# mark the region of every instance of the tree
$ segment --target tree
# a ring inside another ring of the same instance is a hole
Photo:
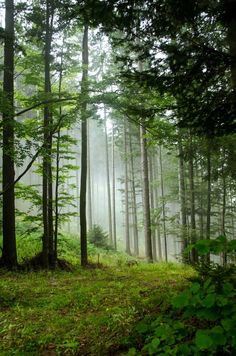
[[[144,228],[145,248],[146,256],[149,262],[153,262],[152,248],[151,227],[150,204],[149,186],[148,161],[147,144],[145,124],[144,121],[140,124],[140,136],[141,158],[142,176],[143,200],[143,204],[144,224]]]
[[[87,111],[88,93],[88,26],[86,23],[84,26],[83,42],[82,49],[82,59],[83,69],[81,87],[81,93],[83,97],[81,105],[81,170],[80,193],[80,229],[81,251],[81,265],[85,267],[88,263],[87,246],[87,230],[86,207],[86,201],[87,179],[87,119],[88,115]]]
[[[16,236],[15,235],[15,200],[14,179],[15,175],[14,166],[14,125],[15,127],[14,118],[14,0],[5,0],[5,30],[4,53],[4,67],[3,90],[4,101],[3,114],[3,170],[2,172],[3,178],[3,242],[2,259],[1,263],[8,268],[13,268],[17,266]]]
[[[124,179],[125,189],[124,193],[125,195],[125,242],[126,248],[125,250],[127,254],[131,255],[130,236],[129,220],[130,216],[129,211],[129,184],[128,165],[128,142],[127,123],[125,119],[124,124],[124,145],[125,165],[125,175]]]
[[[45,153],[43,159],[43,224],[44,228],[43,237],[43,245],[42,254],[43,264],[46,269],[49,266],[54,266],[55,263],[54,258],[54,247],[53,240],[54,236],[53,221],[53,209],[52,204],[53,204],[52,181],[52,136],[51,132],[53,123],[52,111],[51,107],[48,103],[44,108],[44,137]],[[46,0],[45,36],[44,59],[44,68],[45,72],[44,85],[45,95],[47,99],[50,98],[51,92],[51,54],[52,38],[53,24],[54,8],[51,0]]]
[[[105,154],[106,168],[107,188],[108,214],[109,234],[110,242],[112,245],[113,241],[112,220],[112,213],[111,198],[110,179],[109,157],[108,137],[107,126],[107,115],[106,108],[104,105],[104,117],[105,137]]]

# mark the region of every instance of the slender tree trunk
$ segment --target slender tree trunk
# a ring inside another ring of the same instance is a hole
[[[232,228],[232,239],[235,239],[235,230],[234,225],[235,227],[234,218],[234,194],[232,190],[231,193],[230,197],[231,207],[230,206],[231,213],[231,220],[232,226],[231,224]]]
[[[146,130],[144,124],[145,123],[141,123],[140,128],[140,137],[141,157],[142,177],[143,201],[144,223],[144,229],[145,247],[145,251],[147,259],[149,262],[153,262],[152,245],[151,223],[150,208],[149,187],[148,160],[147,145],[146,134]]]
[[[211,143],[208,139],[207,146],[207,202],[206,227],[206,239],[210,239],[211,235],[211,147],[210,145]],[[210,254],[207,254],[207,261],[210,262]]]
[[[81,92],[83,97],[81,105],[81,171],[80,194],[80,229],[81,251],[81,265],[85,267],[88,263],[87,244],[87,230],[86,207],[86,201],[87,179],[87,115],[88,87],[88,27],[86,24],[84,28],[82,51],[83,75],[82,74]]]
[[[91,188],[92,190],[91,183],[91,167],[90,148],[90,129],[89,120],[87,120],[87,171],[88,189],[88,198],[87,196],[88,202],[88,229],[92,229],[93,224],[92,219],[92,193]]]
[[[168,259],[168,251],[167,240],[166,223],[166,219],[165,204],[164,185],[163,173],[162,154],[162,150],[160,145],[159,150],[159,157],[160,169],[161,187],[162,208],[163,224],[163,234],[164,238],[165,256],[165,260],[167,263]]]
[[[3,110],[3,165],[2,170],[3,184],[3,203],[2,207],[3,221],[3,239],[2,262],[3,265],[9,268],[13,268],[17,266],[16,236],[15,235],[15,202],[14,179],[15,174],[14,169],[14,0],[6,0],[5,3],[6,8],[5,17],[5,33],[4,56],[4,67],[3,92],[5,103]]]
[[[109,159],[109,155],[108,150],[109,152],[108,143],[107,122],[106,107],[104,105],[104,116],[105,126],[104,124],[105,130],[105,148],[106,164],[106,168],[107,186],[107,192],[108,210],[108,214],[109,232],[109,237],[110,243],[112,246],[113,242],[112,223],[112,214],[111,199],[110,182],[110,178]]]
[[[60,135],[61,137],[60,127],[59,127],[57,135],[56,159],[56,169],[55,190],[55,215],[54,236],[54,257],[55,263],[57,260],[57,251],[58,235],[59,215],[59,207],[58,203],[59,197],[59,183],[60,163]],[[59,98],[61,98],[62,81],[63,69],[63,52],[62,50],[60,62],[59,79],[59,86],[58,88]],[[62,117],[62,106],[60,106],[59,109],[59,119],[63,118]]]
[[[181,253],[183,262],[188,262],[189,258],[185,254],[184,252],[188,244],[188,229],[187,222],[186,201],[186,196],[185,179],[185,175],[184,156],[183,147],[181,138],[180,136],[178,141],[179,161],[179,191],[180,203],[181,225],[182,234],[181,241]]]
[[[191,243],[195,244],[196,240],[196,228],[195,209],[195,195],[194,174],[194,167],[193,150],[193,146],[192,137],[190,133],[189,159],[189,176],[190,196],[190,206],[191,226]],[[198,261],[198,257],[196,249],[193,249],[191,253],[191,259],[194,264]]]
[[[156,154],[153,161],[154,165],[154,166],[153,170],[155,183],[154,190],[154,201],[155,201],[154,205],[158,210],[159,206],[159,198],[157,182],[158,180],[158,169],[157,165],[158,165]],[[161,261],[162,261],[162,249],[161,240],[160,221],[160,217],[161,216],[157,217],[157,242],[158,256],[158,260]]]
[[[124,123],[124,142],[125,162],[125,233],[126,249],[126,253],[130,255],[131,255],[130,242],[129,220],[129,197],[128,170],[128,146],[127,133],[127,129],[126,120]]]
[[[80,215],[79,217],[80,209],[80,173],[78,169],[76,171],[76,186],[77,204],[77,221],[76,219],[77,225],[77,230],[79,233],[80,229]],[[76,159],[76,166],[78,167],[80,164],[80,158],[77,152]]]
[[[59,182],[60,162],[60,128],[58,131],[57,138],[56,157],[56,171],[55,190],[55,217],[54,236],[54,260],[57,261],[57,251],[58,235],[59,215],[58,198],[59,200]]]
[[[131,185],[132,205],[132,209],[133,223],[133,227],[134,247],[134,252],[135,256],[139,256],[139,244],[138,227],[137,208],[136,194],[135,179],[134,165],[133,148],[131,133],[131,126],[129,123],[129,142],[130,158],[131,178]]]
[[[115,250],[117,249],[117,245],[116,226],[116,185],[115,166],[115,140],[114,129],[114,125],[112,122],[112,211],[113,219],[112,217],[113,225],[113,232],[114,246]]]
[[[221,221],[221,234],[222,236],[226,236],[225,222],[226,216],[226,199],[227,195],[226,178],[224,166],[224,162],[222,162],[222,202]],[[223,265],[226,265],[227,263],[227,253],[225,250],[222,255],[222,259]],[[223,159],[225,156],[225,152],[223,152]]]
[[[46,104],[44,108],[44,137],[45,153],[43,159],[43,223],[44,229],[42,257],[43,255],[43,264],[46,269],[50,266],[48,265],[53,266],[54,262],[53,239],[53,219],[52,196],[52,157],[51,159],[52,151],[52,137],[51,133],[52,125],[52,114],[50,104]],[[46,5],[46,31],[45,38],[44,61],[44,68],[45,74],[44,85],[44,89],[46,97],[49,98],[51,93],[51,81],[50,74],[51,54],[52,26],[52,19],[53,17],[52,12],[51,1],[47,0]]]
[[[203,190],[201,188],[201,191],[199,191],[199,199],[198,197],[199,203],[199,233],[200,239],[204,239],[204,206],[203,197],[205,194]],[[203,175],[203,169],[200,165],[199,169],[200,169],[199,173],[197,170],[196,174],[196,178],[198,178],[198,182],[199,186],[202,186],[204,180]]]
[[[153,155],[153,151],[151,151],[149,157],[149,163],[150,181],[150,200],[151,216],[153,217],[154,213],[155,206],[154,201],[154,185],[155,185],[153,169],[153,158],[152,160]],[[156,237],[156,228],[155,223],[153,218],[152,219],[151,217],[152,235],[152,242],[153,258],[156,262],[157,258],[157,254]]]

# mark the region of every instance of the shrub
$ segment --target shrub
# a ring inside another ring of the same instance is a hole
[[[221,266],[217,264],[212,264],[201,263],[197,268],[199,275],[191,285],[179,294],[173,298],[168,315],[162,315],[153,320],[147,319],[140,322],[136,327],[137,338],[142,345],[141,354],[156,355],[236,355],[236,299],[235,280],[236,270],[235,266]],[[198,243],[194,248],[200,247],[202,252],[204,247],[204,252],[209,254],[209,248],[207,248],[205,243]],[[128,355],[139,355],[135,348],[131,348]],[[227,244],[227,251],[235,249],[235,244],[231,242],[231,244]],[[222,239],[217,239],[217,252],[220,253],[220,246]],[[225,240],[222,249],[225,249]],[[211,250],[213,246],[209,246]]]

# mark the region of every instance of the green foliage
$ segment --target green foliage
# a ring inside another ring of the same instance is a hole
[[[142,352],[146,352],[149,355],[223,355],[236,353],[236,298],[235,281],[236,271],[235,267],[226,267],[213,264],[198,266],[199,273],[199,277],[186,289],[172,299],[171,308],[168,316],[161,316],[154,320],[144,320],[139,323],[136,328],[136,332],[141,336],[143,345]]]
[[[194,247],[196,249],[199,255],[206,255],[210,253],[217,255],[221,254],[222,253],[234,253],[236,250],[236,241],[235,239],[229,240],[226,236],[220,235],[222,236],[219,236],[215,239],[200,240],[198,241],[193,245],[189,245],[185,252],[187,252],[191,251]]]
[[[93,244],[97,247],[102,248],[108,248],[109,246],[108,239],[108,235],[107,233],[103,231],[102,227],[98,225],[93,225],[93,228],[88,231],[88,241]]]

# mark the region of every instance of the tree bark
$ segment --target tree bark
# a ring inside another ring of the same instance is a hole
[[[150,210],[149,186],[148,161],[147,146],[146,134],[146,130],[144,124],[145,123],[141,123],[140,128],[140,138],[141,156],[142,178],[143,200],[144,222],[144,231],[145,245],[145,249],[146,257],[149,262],[153,262],[152,245],[151,223]]]
[[[189,176],[190,196],[190,207],[191,227],[191,242],[193,245],[196,241],[196,229],[195,208],[195,194],[194,173],[194,166],[193,151],[193,147],[192,136],[190,133],[189,157]],[[193,249],[191,253],[191,259],[192,263],[197,263],[198,259],[198,257],[196,249]]]
[[[179,192],[180,204],[181,226],[181,253],[183,262],[188,262],[188,258],[184,253],[185,250],[188,244],[188,236],[187,229],[188,231],[187,221],[186,202],[186,198],[185,177],[185,172],[184,161],[183,154],[184,156],[182,141],[180,136],[178,140],[179,162]]]
[[[124,142],[125,162],[125,182],[124,180],[125,186],[125,233],[126,253],[130,255],[131,255],[130,242],[129,220],[129,197],[128,170],[128,149],[127,130],[127,125],[125,120],[124,125]]]
[[[206,224],[206,239],[210,239],[211,235],[211,147],[210,145],[211,143],[208,139],[207,144],[207,205]],[[207,261],[210,262],[210,254],[207,254]]]
[[[149,157],[149,162],[150,180],[150,200],[151,216],[152,238],[152,242],[153,258],[156,262],[157,258],[157,254],[156,237],[156,228],[155,223],[153,217],[155,208],[154,199],[154,193],[155,187],[154,174],[153,169],[154,171],[153,156],[153,151],[151,151]]]
[[[105,125],[104,123],[105,129],[105,148],[106,164],[107,192],[108,212],[108,219],[109,233],[109,237],[110,243],[112,246],[113,242],[112,223],[112,216],[111,199],[110,180],[109,158],[108,140],[107,125],[107,121],[106,108],[104,105],[104,117]]]
[[[88,195],[87,197],[88,201],[88,205],[87,209],[88,213],[88,228],[89,230],[92,229],[93,224],[92,219],[92,195],[91,176],[91,167],[90,148],[90,129],[89,120],[87,120],[87,173],[88,187],[87,192],[88,190]]]
[[[43,225],[44,229],[43,238],[43,247],[42,251],[43,263],[44,267],[47,268],[54,265],[54,252],[53,239],[54,235],[53,226],[53,210],[52,203],[53,205],[52,188],[52,137],[51,133],[52,127],[52,113],[50,105],[46,104],[44,108],[44,144],[45,150],[43,158]],[[51,5],[51,0],[46,0],[46,29],[45,38],[44,61],[44,69],[45,73],[44,84],[44,89],[46,98],[49,99],[51,94],[51,79],[50,75],[51,59],[52,24],[53,18],[53,9]]]
[[[3,239],[2,262],[3,265],[8,268],[13,268],[17,266],[16,236],[15,233],[15,202],[14,179],[15,174],[14,167],[14,0],[6,0],[5,3],[6,8],[5,15],[5,33],[4,56],[4,67],[3,92],[5,104],[3,110],[3,165],[2,170],[3,184],[3,206],[2,210],[3,218]]]
[[[131,126],[129,123],[129,146],[130,154],[131,182],[132,205],[133,227],[134,247],[134,252],[135,256],[139,256],[139,244],[138,227],[137,208],[136,194],[135,179],[134,164],[133,149],[131,133]]]
[[[158,261],[162,261],[163,260],[162,255],[162,247],[161,240],[160,221],[160,216],[158,216],[157,219],[157,239],[158,257]],[[155,154],[154,160],[153,161],[154,165],[153,170],[155,183],[156,182],[158,181],[158,159]],[[159,209],[159,199],[158,188],[157,184],[155,184],[154,189],[154,202],[155,200],[154,206],[157,208],[155,209]]]
[[[60,163],[60,135],[61,137],[60,126],[58,129],[57,137],[56,158],[56,170],[55,191],[55,215],[54,236],[54,259],[56,263],[58,255],[57,254],[58,237],[59,217],[59,207],[58,203],[59,197],[59,183]],[[63,73],[63,52],[62,50],[60,62],[59,77],[59,84],[58,88],[59,98],[61,98],[62,83]],[[62,117],[62,107],[60,104],[59,110],[59,114],[60,120]],[[63,43],[64,45],[64,40]]]
[[[166,222],[166,217],[165,206],[164,187],[163,171],[162,156],[162,150],[160,145],[159,150],[159,157],[160,169],[161,187],[162,206],[163,227],[164,244],[165,250],[165,260],[167,263],[168,259],[168,250],[167,241]]]
[[[117,245],[116,226],[116,184],[115,165],[115,140],[114,127],[114,123],[112,123],[112,211],[113,219],[112,217],[113,225],[113,232],[114,246],[115,250],[117,249]]]
[[[86,201],[87,179],[87,112],[88,90],[88,25],[85,25],[84,28],[83,40],[82,51],[82,56],[83,70],[81,88],[81,93],[83,97],[81,105],[81,170],[80,193],[80,230],[81,252],[81,265],[85,267],[88,263],[87,242],[87,229],[86,206]]]

